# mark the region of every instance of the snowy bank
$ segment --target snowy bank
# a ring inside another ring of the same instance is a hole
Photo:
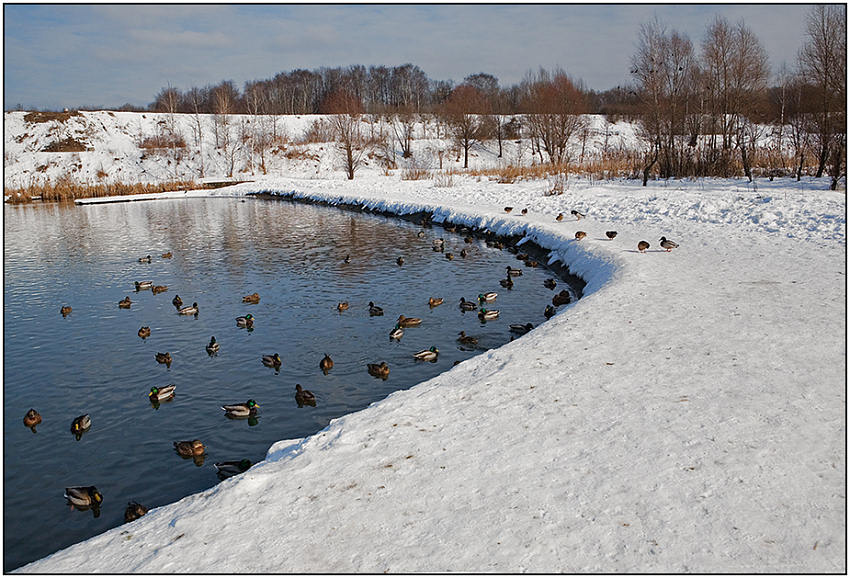
[[[829,192],[827,181],[759,183],[758,190],[743,181],[658,182],[644,189],[631,182],[573,183],[563,196],[545,197],[546,182],[505,185],[459,176],[450,188],[433,187],[430,182],[358,177],[355,181],[282,179],[219,189],[216,194],[276,193],[405,213],[431,210],[435,220],[482,226],[501,234],[525,234],[588,282],[583,298],[522,338],[468,360],[434,378],[342,418],[311,437],[274,443],[264,461],[243,474],[20,569],[24,572],[296,572],[608,572],[805,573],[846,571],[845,355],[846,347],[846,205],[844,193]],[[661,234],[682,245],[669,254],[658,249]],[[502,211],[505,205],[529,209],[528,217]],[[578,223],[569,216],[573,207],[589,215]],[[642,238],[653,244],[645,255],[636,251]],[[611,242],[603,234],[612,228],[620,234]],[[589,233],[583,241],[573,239],[577,229]]]

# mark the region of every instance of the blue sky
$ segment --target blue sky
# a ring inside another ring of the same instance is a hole
[[[803,40],[808,6],[784,4],[528,5],[523,4],[459,5],[245,5],[241,4],[185,5],[5,5],[4,10],[4,107],[56,108],[92,105],[115,107],[128,103],[146,106],[160,89],[169,84],[183,90],[231,79],[241,88],[245,81],[269,78],[281,71],[362,64],[395,66],[409,62],[419,66],[432,79],[461,81],[466,75],[483,72],[495,75],[505,87],[520,81],[528,70],[560,67],[592,88],[604,90],[628,82],[628,64],[634,49],[640,24],[657,16],[668,28],[686,33],[698,49],[708,23],[718,13],[733,24],[743,19],[765,45],[774,73],[784,61],[792,67]]]

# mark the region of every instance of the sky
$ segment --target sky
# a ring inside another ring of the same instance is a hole
[[[467,75],[483,72],[496,76],[503,87],[516,84],[529,70],[561,68],[591,89],[606,90],[629,82],[629,60],[634,52],[640,25],[657,17],[667,28],[687,35],[698,49],[708,23],[718,14],[734,24],[743,19],[762,41],[774,73],[784,63],[792,67],[805,34],[806,5],[766,4],[592,4],[582,5],[524,4],[266,5],[226,4],[140,5],[4,4],[4,109],[71,108],[79,106],[118,107],[126,103],[145,107],[168,84],[182,90],[232,79],[240,89],[246,81],[271,78],[280,71],[354,65],[417,65],[432,79],[459,82]]]

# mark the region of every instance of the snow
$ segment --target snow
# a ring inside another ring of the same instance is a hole
[[[429,210],[437,222],[463,223],[533,240],[587,282],[584,297],[519,339],[461,363],[445,373],[337,420],[313,436],[274,443],[265,460],[241,475],[17,570],[28,573],[324,573],[433,572],[496,573],[846,573],[846,194],[828,190],[828,179],[655,181],[645,188],[635,181],[570,178],[562,196],[546,196],[551,184],[544,180],[502,184],[484,178],[454,175],[452,186],[436,186],[433,180],[406,181],[369,165],[348,182],[324,150],[325,157],[274,172],[289,175],[207,191],[175,191],[150,198],[274,193],[334,204],[344,203],[402,214]],[[41,153],[13,152],[20,179]],[[657,245],[662,234],[681,245],[668,254]],[[134,173],[140,164],[125,159],[114,164]],[[527,216],[502,211],[505,205],[530,209]],[[636,252],[639,239],[652,243],[646,254]],[[477,161],[494,163],[483,144]],[[575,222],[569,209],[584,211],[588,218]],[[17,113],[6,113],[8,147],[10,127]],[[583,241],[573,239],[577,229],[589,233]],[[620,233],[612,242],[603,233],[613,229]]]

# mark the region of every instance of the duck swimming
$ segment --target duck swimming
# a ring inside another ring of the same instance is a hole
[[[282,360],[277,352],[272,355],[264,355],[262,358],[262,363],[269,367],[280,367],[282,364]]]
[[[154,403],[165,401],[172,399],[176,388],[176,384],[170,384],[162,387],[153,386],[149,393],[149,400]]]
[[[142,326],[138,331],[138,335],[140,338],[145,339],[151,335],[151,330],[149,326]]]
[[[152,260],[151,255],[147,255],[147,256],[139,258],[138,261],[138,262],[143,263],[151,263]]]
[[[548,319],[549,319],[556,314],[556,312],[555,308],[551,305],[547,305],[544,311],[544,316]]]
[[[254,319],[251,313],[246,315],[238,317],[236,319],[236,323],[238,327],[249,328],[253,327]]]
[[[516,269],[512,268],[508,265],[507,267],[506,265],[506,274],[509,276],[521,276],[524,272],[520,269]]]
[[[258,304],[260,300],[260,296],[259,293],[255,292],[255,293],[243,297],[241,301],[245,303]]]
[[[420,325],[422,321],[421,318],[413,318],[405,317],[404,315],[400,315],[397,321],[397,325],[401,327],[411,327]]]
[[[188,306],[178,309],[178,313],[182,315],[197,315],[199,311],[198,305],[195,301],[192,306]]]
[[[460,297],[459,308],[464,311],[471,311],[477,309],[477,304],[471,301],[466,301],[464,297]]]
[[[489,302],[494,301],[497,297],[499,293],[493,292],[483,293],[478,295],[478,299],[480,303]]]
[[[308,390],[304,390],[300,384],[296,384],[296,389],[295,398],[297,403],[299,407],[305,405],[316,406],[316,396],[312,392]]]
[[[203,455],[205,452],[205,448],[200,439],[196,439],[191,441],[185,441],[173,442],[174,448],[179,455],[183,457],[191,457]]]
[[[386,380],[388,377],[390,370],[388,365],[384,360],[379,364],[371,363],[367,365],[367,369],[369,374],[376,377]]]
[[[216,354],[220,348],[220,344],[216,340],[214,336],[211,336],[210,343],[206,346],[206,350],[209,355]]]
[[[425,361],[434,361],[438,358],[439,350],[435,347],[437,346],[433,346],[426,350],[422,350],[413,354],[413,357],[418,360]]]
[[[385,313],[384,312],[382,308],[377,306],[371,301],[369,303],[369,310],[370,316],[381,316]]]
[[[517,334],[522,335],[531,331],[534,327],[532,323],[527,323],[525,324],[510,324],[509,328],[511,332]]]
[[[326,354],[320,361],[319,366],[325,375],[327,375],[329,371],[333,368],[334,364],[333,360],[328,356],[330,355]]]
[[[154,285],[151,289],[153,294],[155,295],[168,290],[168,287],[163,285]]]
[[[430,297],[429,300],[429,307],[433,308],[440,305],[444,302],[444,298],[438,298]]]
[[[118,304],[119,308],[130,308],[132,303],[128,295],[123,300],[119,301]]]
[[[179,296],[180,295],[175,295],[174,299],[172,300],[172,304],[177,308],[181,307],[183,303],[182,300]]]
[[[347,302],[339,302],[337,306],[338,311],[341,312],[348,309],[349,307],[349,303]]]
[[[553,291],[556,286],[557,285],[554,279],[550,278],[547,278],[543,283],[544,287]]]
[[[91,419],[89,414],[85,414],[78,417],[73,420],[70,430],[77,438],[78,441],[84,432],[89,430],[91,426]]]
[[[172,359],[170,352],[163,353],[157,352],[155,355],[156,361],[161,364],[171,365]]]
[[[403,265],[405,261],[403,257],[399,256],[396,261],[397,265],[401,266]]]
[[[138,291],[142,290],[151,289],[153,285],[153,281],[137,281],[133,284],[135,284],[135,290]]]
[[[81,508],[97,508],[104,501],[102,496],[95,486],[90,486],[86,487],[80,486],[75,487],[69,487],[65,488],[64,496],[71,505]]]
[[[251,460],[246,459],[235,461],[230,461],[218,462],[214,464],[219,478],[224,479],[247,471],[252,465]]]
[[[504,279],[500,280],[500,285],[505,288],[510,289],[513,287],[513,282],[511,277],[509,276],[508,276]]]
[[[143,516],[148,512],[147,508],[140,504],[136,502],[129,502],[124,514],[124,519],[125,523],[131,522]]]
[[[73,307],[65,305],[67,306],[63,306],[60,308],[60,312],[64,318],[72,312],[72,308]]]
[[[495,319],[499,317],[499,310],[489,310],[482,308],[478,314],[479,319],[483,321]]]
[[[24,425],[29,428],[35,433],[36,431],[36,426],[42,422],[42,417],[36,410],[31,408],[25,415],[23,419]]]
[[[464,331],[460,331],[457,341],[463,344],[470,345],[475,345],[478,343],[478,339],[472,336],[466,335]]]
[[[401,339],[404,333],[404,331],[399,324],[396,324],[394,328],[391,331],[389,335],[391,339]]]
[[[225,405],[220,407],[226,412],[226,416],[231,417],[247,417],[256,415],[257,410],[260,406],[252,399],[250,399],[246,402],[241,404]]]
[[[571,297],[568,291],[564,290],[555,295],[552,300],[552,304],[555,306],[565,305],[571,303]]]
[[[169,259],[173,256],[171,251],[164,253],[160,256],[164,259]]]

